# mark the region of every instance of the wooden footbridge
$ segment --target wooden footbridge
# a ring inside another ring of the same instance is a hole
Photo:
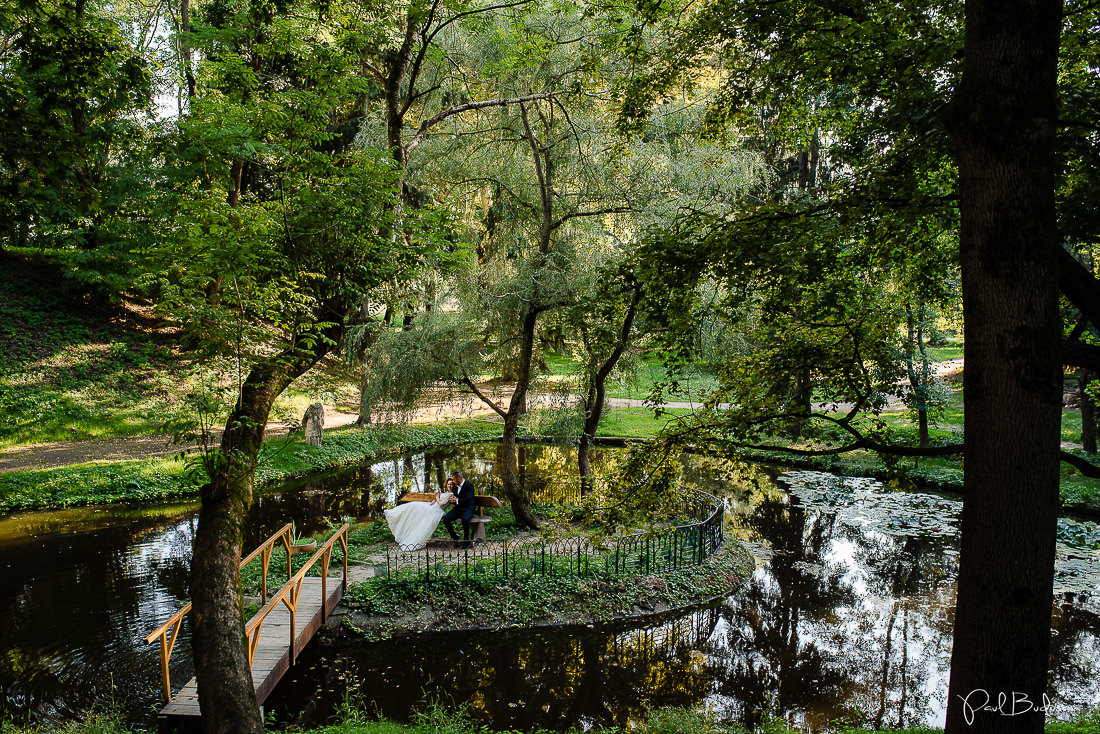
[[[263,606],[245,625],[249,660],[258,701],[261,706],[302,650],[342,598],[347,586],[347,537],[349,525],[345,524],[320,546],[308,561],[293,575],[291,565],[293,525],[287,524],[240,562],[241,569],[258,558],[262,567],[261,593]],[[146,644],[160,641],[162,682],[167,703],[158,716],[158,733],[165,734],[172,732],[201,732],[200,712],[195,678],[189,682],[173,696],[168,665],[179,631],[192,605],[188,603],[145,639]],[[280,543],[286,549],[287,583],[268,598],[267,577],[273,549]],[[338,542],[343,552],[343,578],[328,578],[333,548]],[[320,575],[307,575],[316,567]]]

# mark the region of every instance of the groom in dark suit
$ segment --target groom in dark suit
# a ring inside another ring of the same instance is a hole
[[[449,534],[454,541],[459,541],[458,536],[452,525],[453,521],[459,518],[462,522],[464,544],[468,544],[470,535],[470,523],[475,510],[475,489],[471,482],[465,480],[461,473],[456,471],[452,475],[456,485],[455,496],[451,499],[455,506],[442,518]]]

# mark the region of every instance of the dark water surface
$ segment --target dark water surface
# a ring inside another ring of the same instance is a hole
[[[809,472],[784,473],[778,487],[760,470],[746,470],[727,497],[732,510],[728,534],[749,544],[761,561],[751,581],[728,600],[655,624],[548,630],[419,635],[391,642],[310,648],[269,700],[268,709],[281,720],[323,721],[349,690],[372,702],[387,717],[406,720],[427,701],[467,703],[471,716],[496,728],[561,728],[632,723],[655,705],[705,705],[724,718],[756,724],[769,712],[816,728],[836,720],[882,725],[942,725],[950,648],[957,559],[958,500],[933,494],[891,492],[877,482]],[[46,723],[74,717],[97,702],[113,698],[134,723],[152,724],[159,701],[159,651],[141,639],[174,612],[185,597],[196,504],[85,509],[11,516],[0,520],[0,715]],[[447,472],[461,467],[476,484],[488,483],[496,447],[479,445],[421,454],[285,486],[259,497],[249,522],[250,547],[292,518],[306,534],[347,518],[369,519],[403,490],[435,486]],[[1060,535],[1050,690],[1055,715],[1064,717],[1100,701],[1100,529],[1093,523],[1062,519]],[[531,476],[555,477],[573,473],[572,456],[564,450],[529,446],[522,459]],[[178,687],[190,677],[189,641],[180,635],[171,676]],[[715,480],[709,466],[694,465],[684,478],[714,492]]]

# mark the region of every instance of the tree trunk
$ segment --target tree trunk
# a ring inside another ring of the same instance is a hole
[[[642,294],[641,287],[634,287],[633,295],[613,350],[593,376],[585,397],[584,408],[585,418],[579,442],[578,453],[578,467],[582,482],[582,491],[586,492],[589,488],[588,478],[591,474],[589,451],[595,433],[602,417],[606,395],[606,381],[622,356],[629,341],[633,323]]]
[[[520,482],[517,473],[516,456],[517,452],[516,437],[516,425],[511,421],[506,419],[504,431],[501,441],[501,453],[502,459],[500,470],[504,492],[510,503],[517,525],[534,529],[539,529],[539,523],[530,510],[529,498],[524,487]]]
[[[538,314],[533,310],[528,310],[522,327],[519,372],[515,389],[512,395],[508,409],[504,417],[504,428],[501,441],[503,450],[504,460],[501,472],[503,489],[510,502],[516,522],[520,527],[539,528],[539,523],[530,511],[528,495],[517,477],[515,461],[516,451],[516,436],[518,432],[518,423],[526,409],[526,396],[529,388],[536,327]]]
[[[960,253],[965,331],[965,465],[960,564],[946,727],[947,734],[1037,734],[1043,731],[1050,634],[1055,536],[1059,505],[1059,428],[1061,404],[1060,331],[1057,266],[1059,244],[1054,202],[1053,149],[1056,118],[1056,79],[1061,7],[1055,0],[967,0],[964,73],[946,121],[956,148],[960,180]]]
[[[587,494],[591,489],[590,447],[602,416],[604,404],[604,383],[595,381],[590,385],[585,400],[585,418],[578,444],[578,469],[581,480],[581,495]]]
[[[180,0],[180,27],[179,50],[184,73],[189,110],[197,93],[197,85],[192,66],[190,10],[190,0]],[[181,118],[184,112],[181,108],[180,114]]]
[[[1096,379],[1096,374],[1090,370],[1082,370],[1079,375],[1079,397],[1081,417],[1081,438],[1083,450],[1091,455],[1097,453],[1096,406],[1088,394],[1087,390],[1088,384]]]
[[[924,312],[923,305],[916,316],[908,302],[906,306],[907,322],[907,355],[905,361],[908,379],[916,400],[915,406],[918,420],[919,447],[925,449],[930,447],[928,416],[928,389],[929,375],[927,354],[923,340],[923,324]],[[919,368],[914,362],[914,350],[919,354]]]
[[[201,491],[201,509],[193,546],[191,579],[192,613],[192,645],[204,733],[209,734],[253,734],[264,731],[248,662],[242,617],[242,594],[238,569],[242,548],[242,524],[251,504],[255,467],[273,401],[291,382],[315,364],[328,350],[329,339],[339,339],[339,327],[332,328],[325,338],[301,339],[279,355],[254,365],[241,389],[238,402],[228,418],[219,451],[210,457],[208,467],[210,481]]]

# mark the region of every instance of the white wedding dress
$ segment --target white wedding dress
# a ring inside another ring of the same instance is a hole
[[[397,544],[404,550],[417,550],[423,548],[434,532],[445,512],[444,508],[452,497],[452,493],[440,493],[438,504],[434,499],[428,502],[418,501],[407,502],[384,511],[385,517]]]

